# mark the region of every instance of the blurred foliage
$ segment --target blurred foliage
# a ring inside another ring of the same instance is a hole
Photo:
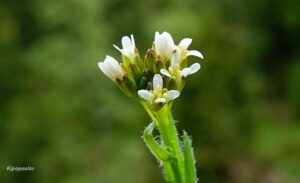
[[[108,54],[120,59],[119,53],[111,45],[120,43],[121,36],[133,33],[142,54],[151,45],[155,31],[169,31],[177,43],[184,37],[194,38],[191,48],[200,50],[205,58],[201,63],[202,67],[199,73],[190,77],[185,90],[174,106],[174,117],[179,121],[177,125],[192,135],[196,156],[200,182],[211,183],[221,182],[226,183],[295,183],[300,181],[300,53],[299,47],[300,17],[300,7],[297,1],[263,0],[243,1],[235,0],[213,1],[193,0],[182,1],[178,0],[147,1],[121,0],[100,1],[92,0],[36,1],[1,0],[0,5],[0,138],[0,182],[50,182],[153,183],[163,182],[155,161],[141,140],[142,130],[150,121],[146,114],[138,104],[124,96],[98,69],[97,61],[101,60]],[[5,171],[8,165],[15,166],[34,166],[36,171],[19,173]]]

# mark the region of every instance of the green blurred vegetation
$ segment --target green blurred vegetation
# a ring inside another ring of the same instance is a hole
[[[143,129],[150,121],[143,109],[136,103],[121,93],[113,83],[100,72],[97,63],[108,54],[120,60],[119,52],[113,48],[112,44],[120,44],[121,36],[133,33],[141,53],[151,46],[155,31],[169,31],[177,43],[184,37],[193,38],[192,49],[200,50],[205,58],[201,63],[202,67],[199,73],[191,76],[183,93],[174,106],[174,116],[178,121],[178,129],[185,129],[193,138],[200,182],[211,183],[295,183],[300,181],[300,51],[299,43],[300,21],[300,7],[298,1],[262,0],[242,1],[236,0],[212,1],[194,0],[168,0],[156,1],[112,0],[108,1],[86,0],[41,1],[35,0],[18,1],[14,0],[1,0],[0,5],[0,138],[0,182],[55,182],[147,183],[158,183],[163,181],[155,160],[148,151],[140,137]],[[15,166],[34,166],[36,171],[19,173],[5,171],[8,165]],[[191,58],[190,62],[199,61]]]

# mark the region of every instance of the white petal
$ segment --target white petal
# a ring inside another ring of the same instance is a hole
[[[155,32],[155,36],[154,41],[157,41],[158,40],[160,36],[159,32]]]
[[[160,36],[159,32],[155,32],[154,43],[156,51],[157,49],[158,41],[160,37]]]
[[[116,48],[116,49],[122,53],[122,48],[121,50],[118,46],[114,45],[112,46]]]
[[[111,68],[107,68],[105,63],[103,62],[99,62],[98,65],[101,71],[108,77],[112,80],[114,81],[116,79],[114,75],[110,69]]]
[[[172,52],[172,50],[174,43],[172,38],[170,34],[166,32],[164,32],[161,34],[160,35],[157,31],[155,34],[155,40],[154,42],[155,46],[155,50],[158,56],[169,58]]]
[[[181,76],[184,76],[185,77],[189,75],[191,71],[191,69],[189,68],[184,68],[181,72]]]
[[[190,68],[190,72],[189,75],[192,74],[196,73],[198,70],[199,72],[199,70],[201,67],[199,63],[195,63],[193,64],[188,68]]]
[[[167,43],[163,38],[161,35],[159,36],[158,37],[155,42],[155,49],[157,53],[157,55],[164,56],[165,53],[167,49]]]
[[[129,37],[127,36],[123,36],[122,39],[122,43],[123,49],[131,46],[131,41]]]
[[[155,103],[165,103],[166,101],[166,99],[164,98],[157,98],[155,101]]]
[[[134,46],[130,46],[130,47],[125,48],[122,50],[122,54],[125,56],[126,56],[132,60],[134,59],[135,55],[135,47]]]
[[[107,75],[107,71],[105,67],[103,62],[98,62],[98,65],[101,71],[106,75]]]
[[[169,46],[170,45],[174,45],[174,42],[172,36],[167,32],[163,32],[162,35],[166,40]]]
[[[144,99],[148,101],[152,102],[152,101],[153,97],[152,99],[153,95],[150,91],[146,90],[139,90],[138,93],[139,96]]]
[[[179,97],[180,93],[179,91],[175,90],[169,90],[171,91],[167,91],[166,94],[167,95],[166,98],[168,100],[172,100],[178,97]]]
[[[181,50],[177,49],[173,51],[176,51],[174,52],[173,53],[172,55],[171,66],[174,67],[180,63],[180,51]]]
[[[131,34],[131,43],[134,48],[135,46],[135,40],[133,34]]]
[[[192,50],[188,52],[187,56],[195,56],[200,58],[203,59],[203,55],[198,51],[194,50]]]
[[[191,43],[192,41],[193,40],[189,38],[185,38],[183,39],[182,39],[178,46],[184,48],[186,51],[187,49]]]
[[[110,56],[106,56],[105,60],[104,61],[105,64],[106,62],[107,66],[108,67],[113,71],[115,75],[119,76],[123,76],[124,74],[124,73],[120,65],[119,66],[119,62],[117,62],[114,58]]]
[[[155,74],[153,78],[153,89],[154,91],[157,87],[158,86],[160,85],[162,89],[163,85],[163,80],[160,74]]]
[[[170,72],[165,69],[162,69],[160,70],[161,74],[162,74],[171,78],[172,77],[170,73],[168,73]]]

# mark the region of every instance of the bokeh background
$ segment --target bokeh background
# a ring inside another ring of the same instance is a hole
[[[230,0],[188,0],[184,1],[174,0],[155,1],[151,0],[111,0],[107,1],[93,0],[64,0],[60,1],[46,0],[1,0],[0,5],[0,49],[1,53],[0,76],[0,182],[65,183],[160,183],[164,182],[155,160],[143,143],[141,137],[144,127],[151,121],[139,104],[127,97],[107,78],[100,71],[97,65],[108,54],[120,60],[120,53],[113,48],[112,44],[120,45],[120,40],[123,35],[134,34],[138,48],[142,54],[151,46],[155,31],[169,31],[177,44],[184,37],[194,38],[190,49],[200,50],[206,59],[200,61],[191,57],[190,62],[201,62],[202,67],[199,73],[191,76],[181,96],[174,105],[174,117],[179,120],[177,125],[181,132],[184,129],[192,135],[200,183],[300,183],[300,49],[299,45],[300,19],[300,3],[293,0],[254,0],[250,1]],[[9,166],[34,166],[36,171],[18,173],[5,170]]]

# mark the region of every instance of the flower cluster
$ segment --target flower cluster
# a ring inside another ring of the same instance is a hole
[[[121,44],[122,42],[122,49],[115,45],[113,45],[122,55],[122,63],[117,62],[113,57],[107,56],[103,62],[99,62],[98,65],[103,73],[116,83],[121,90],[129,96],[138,98],[141,102],[145,103],[153,110],[158,110],[163,106],[179,96],[184,86],[186,78],[189,75],[195,73],[200,69],[200,63],[195,63],[188,67],[187,57],[194,56],[203,59],[203,55],[199,51],[193,50],[187,50],[193,40],[189,38],[182,39],[178,45],[174,44],[173,39],[169,33],[165,32],[161,33],[157,32],[155,34],[153,45],[147,52],[144,58],[140,57],[138,50],[135,45],[135,41],[132,34],[130,37],[126,36],[122,37]]]

